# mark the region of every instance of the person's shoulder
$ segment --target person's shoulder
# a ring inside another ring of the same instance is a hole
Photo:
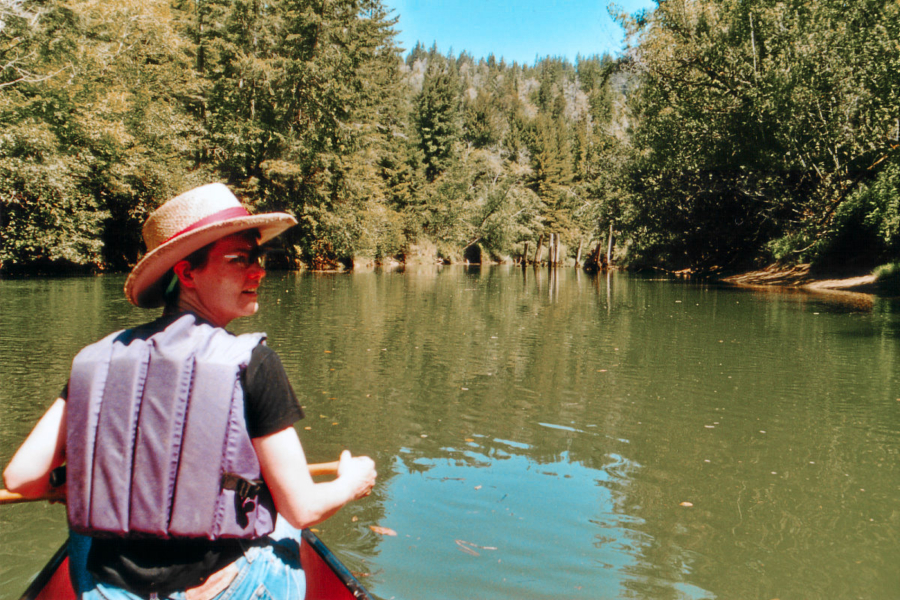
[[[131,336],[131,328],[114,331],[95,341],[85,346],[77,353],[76,357],[89,356],[96,352],[102,351],[103,349],[111,347],[115,342],[120,341]]]
[[[273,385],[273,381],[287,381],[287,373],[278,353],[263,343],[261,343],[252,350],[245,374],[245,381],[251,389],[256,390],[259,386],[266,387]]]
[[[151,321],[142,323],[138,325],[114,332],[104,339],[112,338],[119,342],[127,344],[134,340],[145,340],[157,334],[166,330],[176,319],[173,315],[164,315]]]
[[[171,324],[173,320],[170,316],[165,315],[154,320],[130,327],[113,331],[82,348],[79,354],[89,354],[94,351],[100,350],[108,347],[115,343],[126,345],[130,344],[136,340],[145,340],[160,332],[165,330],[167,326]]]
[[[264,343],[260,343],[254,347],[251,353],[250,364],[251,367],[258,367],[271,362],[280,364],[280,359],[277,353],[267,345]]]

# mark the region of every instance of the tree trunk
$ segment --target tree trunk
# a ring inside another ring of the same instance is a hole
[[[610,225],[608,241],[608,246],[606,260],[607,265],[611,264],[614,240],[613,225],[611,221]]]
[[[575,268],[579,268],[580,266],[582,250],[584,240],[582,237],[579,241],[579,245],[577,250],[575,262]]]
[[[543,233],[539,238],[533,262],[536,265],[540,265],[542,256],[544,235],[543,237]]]
[[[592,272],[598,272],[604,270],[603,259],[603,252],[605,241],[603,238],[599,239],[595,248],[589,253],[584,266],[584,270]]]

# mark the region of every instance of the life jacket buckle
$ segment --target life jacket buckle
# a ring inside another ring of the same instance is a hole
[[[239,496],[242,500],[255,499],[259,494],[263,483],[262,480],[249,480],[233,473],[225,472],[222,477],[221,488],[224,489],[234,490],[237,496]]]

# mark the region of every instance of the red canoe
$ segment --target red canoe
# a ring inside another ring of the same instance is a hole
[[[301,559],[306,576],[306,600],[372,600],[371,596],[354,576],[335,556],[315,534],[308,530],[302,531]],[[44,568],[22,596],[20,600],[77,600],[69,576],[67,547],[65,543]]]

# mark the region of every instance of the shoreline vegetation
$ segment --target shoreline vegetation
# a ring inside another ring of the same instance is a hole
[[[625,49],[615,56],[539,57],[533,64],[395,43],[397,18],[378,0],[275,0],[265,3],[222,1],[0,0],[0,275],[129,271],[141,254],[140,226],[153,209],[179,192],[214,180],[225,183],[255,211],[284,211],[300,222],[282,237],[272,261],[275,268],[344,269],[366,264],[514,262],[539,256],[546,262],[694,274],[742,273],[733,283],[864,289],[881,284],[863,279],[849,284],[820,277],[826,266],[840,272],[853,266],[857,275],[900,260],[900,4],[893,0],[786,2],[763,0],[669,0],[637,14],[614,14],[628,36]]]

